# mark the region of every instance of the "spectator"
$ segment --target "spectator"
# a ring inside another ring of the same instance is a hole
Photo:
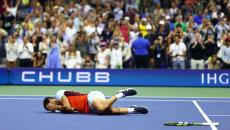
[[[30,43],[27,36],[26,35],[23,39],[23,43],[21,45],[20,43],[18,47],[19,61],[19,66],[22,67],[32,67],[33,65],[32,60],[34,52],[34,49],[32,43]]]
[[[191,44],[189,48],[189,52],[191,56],[191,61],[190,59],[191,65],[191,69],[204,69],[205,63],[204,59],[205,57],[205,52],[204,54],[205,48],[204,44],[203,46],[202,38],[200,33],[196,33],[195,36],[195,41]]]
[[[158,39],[155,40],[155,44],[152,45],[153,56],[155,65],[154,66],[154,67],[159,68],[166,68],[166,54],[165,56],[166,52],[166,47],[164,43],[163,37],[161,36],[159,36]]]
[[[121,3],[117,2],[116,1],[116,6],[113,11],[115,18],[116,21],[120,21],[122,18],[124,14],[124,12],[123,12]]]
[[[95,67],[93,66],[95,66],[93,61],[91,60],[90,56],[86,56],[84,62],[82,66],[82,68],[87,69],[91,69]]]
[[[218,59],[217,55],[215,54],[209,58],[206,62],[207,66],[207,69],[213,69],[217,70],[221,68],[221,64],[219,60]]]
[[[122,69],[123,65],[121,64],[123,63],[122,56],[122,51],[120,47],[119,49],[119,42],[121,41],[115,40],[113,43],[110,54],[110,68],[113,69]]]
[[[131,48],[134,56],[136,68],[148,68],[149,66],[149,56],[150,44],[148,40],[144,38],[143,37],[141,33],[140,33],[138,37],[132,44]]]
[[[87,45],[88,49],[88,52],[90,56],[91,60],[93,60],[94,59],[97,52],[97,47],[100,41],[100,39],[98,35],[94,32],[92,35],[91,34]]]
[[[138,29],[139,27],[139,30],[143,37],[146,37],[144,36],[148,35],[147,26],[147,19],[146,18],[142,18],[140,23],[139,24]]]
[[[6,8],[7,13],[8,12],[15,17],[16,17],[19,5],[21,0],[17,0],[16,6],[11,8],[12,7],[9,7],[6,0],[4,0],[4,4]]]
[[[56,36],[52,36],[51,39],[50,43],[51,47],[49,52],[47,56],[46,63],[46,68],[62,68],[60,52],[59,45],[58,47]]]
[[[206,60],[211,56],[214,54],[216,54],[217,50],[217,46],[214,41],[214,36],[212,34],[208,34],[207,39],[208,40],[204,41],[205,51],[205,60]]]
[[[11,36],[9,36],[8,39],[8,41],[5,46],[6,48],[6,54],[7,66],[8,68],[12,68],[16,67],[17,54],[17,50],[18,48],[17,43],[16,43],[14,38]]]
[[[95,57],[95,61],[96,63],[95,68],[100,69],[105,69],[109,67],[109,57],[110,53],[108,49],[106,49],[107,44],[105,43],[107,42],[101,42],[100,44],[100,48],[98,52]]]
[[[169,53],[172,59],[172,65],[173,69],[185,69],[185,61],[186,49],[187,51],[185,44],[183,43],[178,35],[175,36],[175,41],[174,43],[170,45],[169,49]]]
[[[131,45],[130,44],[125,42],[124,39],[125,38],[120,38],[119,47],[121,49],[122,53],[123,67],[121,68],[127,68],[131,67],[131,56],[132,58]]]
[[[88,51],[87,47],[88,43],[86,42],[88,41],[87,38],[86,34],[83,32],[79,32],[79,33],[75,42],[76,48],[76,49],[80,51],[82,58],[85,58],[86,55],[88,55],[88,52],[87,49]]]
[[[81,68],[82,64],[82,60],[81,56],[80,51],[76,50],[74,45],[71,44],[69,47],[69,49],[65,54],[65,59],[64,64],[66,68],[79,68],[77,69]]]
[[[221,47],[219,51],[218,56],[222,61],[223,63],[223,67],[221,68],[226,69],[230,69],[230,36],[228,36],[225,41],[225,44]]]
[[[39,51],[34,55],[33,62],[33,67],[40,68],[42,68],[44,65],[45,60],[44,55],[41,55],[43,54]]]
[[[42,38],[42,40],[39,44],[39,51],[41,52],[45,59],[46,59],[47,55],[49,51],[49,40],[46,35],[43,35]]]

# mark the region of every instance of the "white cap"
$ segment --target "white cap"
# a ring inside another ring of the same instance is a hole
[[[161,20],[160,19],[159,24],[164,25],[165,23],[165,21]]]
[[[145,18],[143,18],[140,20],[146,21],[148,20],[144,17]]]
[[[147,30],[151,30],[152,28],[153,27],[149,24],[147,24],[146,27]]]
[[[166,15],[165,19],[168,20],[172,17],[168,16],[170,15]]]
[[[123,18],[126,20],[130,20],[131,19],[127,16]]]

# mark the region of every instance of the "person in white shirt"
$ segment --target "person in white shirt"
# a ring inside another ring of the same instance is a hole
[[[125,42],[123,37],[121,37],[120,40],[121,40],[119,44],[120,49],[121,47],[122,53],[123,67],[124,68],[129,68],[130,67],[132,54],[131,49],[131,44]]]
[[[14,7],[9,7],[6,0],[4,0],[4,4],[6,8],[6,11],[13,15],[15,17],[16,17],[18,8],[21,0],[17,0],[16,6]]]
[[[122,56],[122,51],[120,47],[119,49],[119,41],[115,41],[113,44],[113,47],[111,48],[110,57],[110,68],[113,69],[121,69],[123,65],[121,64],[123,63]]]
[[[16,43],[14,38],[11,36],[9,36],[8,39],[8,41],[5,46],[6,52],[7,67],[10,68],[16,67],[17,53],[17,48],[18,50],[17,45],[17,43]]]
[[[184,43],[180,41],[180,38],[177,34],[175,37],[175,41],[174,43],[170,45],[169,50],[169,54],[172,58],[172,65],[173,69],[185,69],[185,60],[186,50],[187,50],[185,45]]]
[[[101,69],[105,69],[109,67],[109,53],[110,53],[108,49],[105,47],[107,46],[105,42],[101,42],[100,44],[100,48],[98,52],[95,57],[96,64],[96,68]]]
[[[116,21],[120,21],[123,17],[124,13],[122,9],[121,8],[121,4],[119,3],[117,3],[116,7],[113,11],[115,18]]]
[[[50,39],[48,39],[44,34],[42,37],[42,40],[39,44],[39,51],[41,52],[45,59],[46,59],[48,53],[50,48],[49,47],[49,43]]]
[[[69,49],[65,54],[64,64],[66,68],[81,68],[82,63],[82,59],[81,56],[80,51],[76,50],[75,46],[72,44],[70,44]]]
[[[225,40],[225,44],[222,46],[221,47],[218,53],[218,57],[222,60],[223,64],[222,68],[225,69],[230,69],[230,36],[228,36]]]
[[[20,43],[18,47],[19,61],[19,66],[22,67],[32,67],[33,65],[32,61],[34,50],[32,43],[30,43],[27,36],[26,35],[23,39],[23,43],[21,45]]]
[[[67,41],[71,43],[74,39],[76,37],[74,37],[77,32],[76,28],[73,26],[73,21],[71,20],[69,20],[67,24],[68,24],[68,25],[65,30],[65,34],[67,38]]]

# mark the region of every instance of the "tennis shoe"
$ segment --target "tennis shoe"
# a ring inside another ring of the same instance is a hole
[[[126,88],[128,89],[120,90],[116,93],[123,93],[123,96],[121,97],[132,96],[137,94],[137,91],[135,89],[131,88]]]
[[[148,113],[148,109],[146,107],[142,106],[139,106],[134,105],[130,106],[130,108],[134,108],[134,111],[135,113],[146,114]]]

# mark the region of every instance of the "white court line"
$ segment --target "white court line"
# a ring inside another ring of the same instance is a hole
[[[206,116],[217,117],[230,117],[230,115],[208,115]]]
[[[206,121],[208,123],[212,124],[213,123],[205,113],[196,101],[193,101],[193,103],[202,115]],[[211,129],[214,130],[218,130],[216,126],[214,125],[210,125]]]
[[[183,100],[177,99],[179,100],[175,99],[174,100],[168,99],[135,99],[128,98],[124,99],[119,99],[119,101],[133,101],[148,102],[191,102],[194,100]],[[45,98],[37,97],[0,97],[0,100],[42,100]],[[203,102],[209,102],[213,103],[217,102],[224,103],[230,103],[230,101],[228,100],[221,100],[223,101],[219,100],[198,100],[196,101]]]
[[[230,97],[180,97],[166,96],[136,96],[133,98],[137,97],[135,98],[170,98],[185,99],[229,99],[230,101]],[[9,97],[39,97],[43,96],[41,97],[50,96],[55,96],[53,95],[0,95],[1,98],[2,96]],[[109,97],[114,96],[112,95],[110,96],[106,96]]]

